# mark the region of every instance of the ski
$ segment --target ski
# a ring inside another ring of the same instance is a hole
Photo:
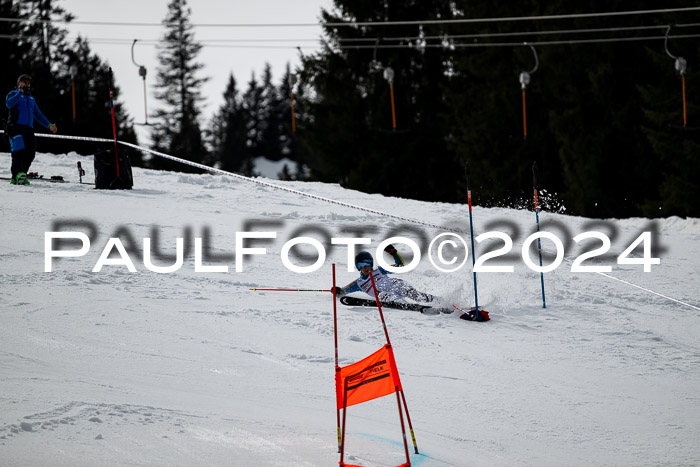
[[[45,178],[42,176],[39,176],[35,177],[28,177],[26,178],[32,182],[37,181],[45,182],[60,183],[69,183],[69,181],[65,180],[64,180],[62,176],[53,176],[50,178]],[[11,180],[11,177],[0,177],[0,180]]]
[[[413,311],[418,311],[422,313],[432,314],[443,313],[447,314],[453,312],[453,310],[446,308],[437,308],[425,305],[411,303],[393,302],[382,302],[381,305],[385,308]],[[340,302],[344,305],[349,306],[372,307],[377,307],[377,304],[375,300],[353,297],[346,296],[340,298]]]

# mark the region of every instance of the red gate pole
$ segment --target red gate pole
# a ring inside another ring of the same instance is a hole
[[[337,311],[336,288],[336,272],[335,263],[332,263],[333,290],[332,288],[333,296],[333,312],[334,332],[335,354],[336,391],[336,400],[337,398],[337,388],[338,380],[337,375],[341,370],[339,366],[338,349],[337,326]],[[341,453],[341,446],[342,442],[341,437],[340,409],[337,409],[337,426],[338,448],[338,452]],[[338,406],[337,401],[336,402],[336,406]],[[342,463],[342,456],[341,461]]]
[[[409,428],[410,433],[414,447],[414,450],[415,454],[419,454],[418,447],[417,449],[417,444],[414,432],[407,405],[403,389],[400,390],[400,391],[404,406],[406,413],[406,417],[408,422]]]
[[[379,301],[378,293],[373,275],[373,272],[370,272],[370,276],[375,298],[379,312],[384,331],[386,337],[387,345],[392,346],[389,338],[388,331],[384,318],[380,300]]]
[[[403,416],[401,406],[401,402],[399,398],[399,389],[395,385],[398,410],[401,424],[403,442],[404,446],[407,464],[410,466],[410,458],[408,450],[408,446],[406,436],[405,425],[403,420]]]
[[[340,460],[339,465],[344,467],[344,456],[346,425],[347,401],[347,377],[344,381],[343,398],[343,410],[342,431],[342,435],[340,449]]]
[[[384,318],[374,278],[372,273],[370,273],[370,276],[375,297],[380,316],[384,330],[388,346],[391,347],[391,343],[389,338],[388,331]],[[411,421],[403,390],[401,390],[401,395],[403,399],[406,415],[409,425],[414,446],[415,453],[419,454]],[[401,416],[401,422],[403,427],[403,416]],[[392,356],[393,354],[393,347],[392,349]],[[398,393],[397,398],[398,400]],[[398,370],[397,373],[398,376]]]

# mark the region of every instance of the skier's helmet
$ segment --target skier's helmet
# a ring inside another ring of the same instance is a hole
[[[368,266],[373,267],[373,259],[372,255],[368,252],[363,251],[357,254],[355,258],[355,264],[358,270],[361,270],[363,267]]]

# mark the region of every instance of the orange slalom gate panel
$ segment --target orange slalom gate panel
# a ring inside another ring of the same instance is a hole
[[[381,349],[360,361],[339,369],[336,373],[337,408],[342,410],[345,397],[343,393],[347,380],[347,407],[387,395],[402,389],[398,372],[391,346],[385,345]]]

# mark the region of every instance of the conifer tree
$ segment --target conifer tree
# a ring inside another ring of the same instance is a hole
[[[260,90],[260,138],[256,157],[264,157],[269,160],[276,161],[280,160],[282,156],[280,149],[280,138],[282,134],[282,124],[278,111],[281,100],[278,89],[273,82],[272,68],[270,64],[266,63],[261,77]]]
[[[239,94],[234,76],[230,74],[226,89],[223,95],[224,102],[212,119],[208,133],[211,150],[211,162],[226,171],[245,171],[246,161],[250,159],[249,149],[246,143],[246,123],[242,105],[242,96]]]
[[[246,143],[250,156],[246,166],[252,173],[253,159],[261,155],[264,122],[263,95],[263,88],[259,85],[254,72],[252,72],[251,77],[243,97],[242,109],[246,123]]]
[[[204,101],[200,90],[206,79],[197,77],[203,65],[195,60],[202,47],[194,38],[193,26],[190,21],[191,10],[187,5],[186,0],[172,0],[168,5],[168,12],[163,22],[166,32],[162,36],[156,80],[156,97],[162,105],[155,113],[155,128],[152,135],[154,149],[181,158],[200,163],[204,160],[206,153],[199,122],[201,112],[199,104]],[[191,167],[160,159],[153,159],[153,167],[181,171],[198,171]]]

